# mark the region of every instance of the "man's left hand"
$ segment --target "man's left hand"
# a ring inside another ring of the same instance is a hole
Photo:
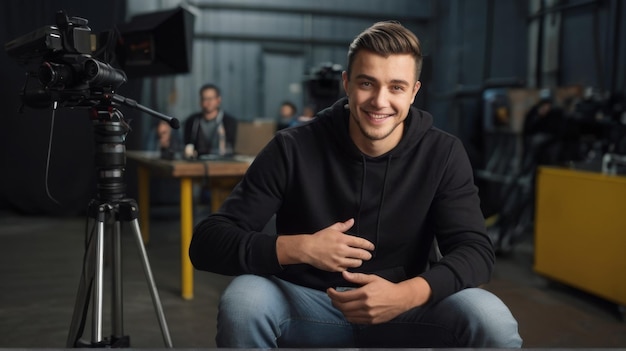
[[[359,324],[375,324],[387,322],[404,312],[412,308],[424,304],[430,296],[430,287],[424,279],[419,277],[396,284],[375,275],[343,271],[343,278],[361,287],[351,290],[340,292],[333,288],[327,289],[327,293],[332,301],[333,306],[341,311],[349,322]]]

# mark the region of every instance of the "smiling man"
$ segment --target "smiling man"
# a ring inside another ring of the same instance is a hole
[[[461,143],[457,138],[432,126],[432,115],[411,106],[421,86],[419,81],[422,59],[420,44],[415,35],[396,22],[378,22],[357,36],[348,49],[348,69],[342,77],[347,96],[321,112],[311,123],[281,131],[257,157],[244,178],[219,210],[202,221],[196,228],[189,253],[193,263],[198,269],[237,276],[226,289],[220,301],[216,342],[218,347],[244,348],[463,347],[511,348],[521,346],[516,321],[502,301],[492,294],[477,287],[489,280],[494,262],[493,248],[487,236],[469,161]],[[429,262],[429,254],[436,238],[443,257],[438,262]],[[276,214],[276,233],[263,233],[263,227]]]

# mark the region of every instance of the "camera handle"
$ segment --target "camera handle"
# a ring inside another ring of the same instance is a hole
[[[112,94],[109,96],[111,101],[126,105],[128,106],[150,114],[158,118],[167,122],[172,128],[177,129],[180,127],[180,123],[178,119],[166,115],[146,107],[138,103],[134,99],[127,98],[117,94]]]

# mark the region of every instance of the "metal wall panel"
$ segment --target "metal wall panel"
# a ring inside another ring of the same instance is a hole
[[[527,76],[528,30],[528,5],[527,1],[493,1],[492,18],[490,26],[486,28],[487,33],[491,33],[491,48],[487,48],[490,56],[485,59],[486,69],[485,77],[490,78],[496,78],[515,77],[523,79]]]
[[[562,14],[562,26],[560,66],[559,79],[566,84],[581,84],[604,89],[608,89],[608,80],[610,73],[606,70],[611,68],[609,44],[607,40],[612,29],[607,26],[610,22],[610,15],[607,7],[590,6],[578,8]]]

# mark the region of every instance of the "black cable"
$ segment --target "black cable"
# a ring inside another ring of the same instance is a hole
[[[49,136],[48,148],[47,153],[45,173],[45,190],[48,197],[50,199],[57,204],[61,206],[60,202],[55,199],[51,194],[49,188],[49,174],[51,154],[51,149],[52,143],[55,118],[58,102],[54,100],[53,106],[50,131]]]

